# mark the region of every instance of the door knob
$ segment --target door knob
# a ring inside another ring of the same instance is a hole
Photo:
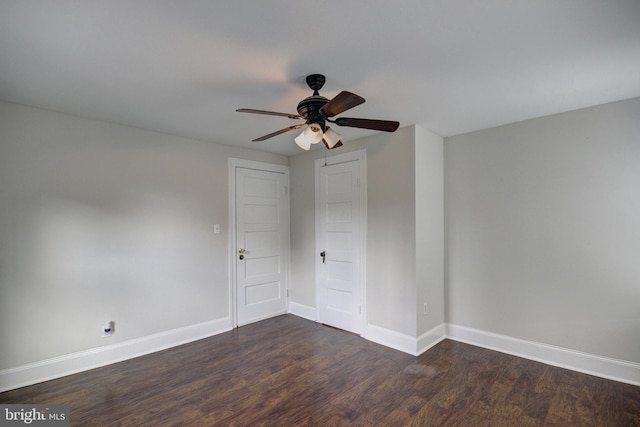
[[[238,251],[239,254],[243,254],[247,251],[243,248],[240,248]]]
[[[326,251],[322,251],[320,254],[320,255],[322,258],[322,262],[325,263]]]

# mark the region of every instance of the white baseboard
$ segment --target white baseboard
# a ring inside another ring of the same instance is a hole
[[[423,353],[446,338],[445,333],[445,324],[439,325],[417,338],[395,331],[374,325],[368,323],[364,338],[377,343],[409,354],[417,356]]]
[[[446,335],[450,339],[528,359],[592,375],[635,385],[640,385],[640,364],[591,354],[564,348],[520,339],[475,329],[451,324],[446,324]]]
[[[0,392],[18,388],[92,369],[162,350],[212,336],[232,329],[232,322],[229,317],[171,330],[115,344],[83,351],[7,369],[0,371]]]
[[[420,355],[446,338],[446,329],[445,324],[441,324],[428,331],[418,337],[417,342],[417,348],[416,355]]]
[[[534,342],[466,327],[450,324],[441,324],[417,338],[395,331],[369,324],[366,328],[364,338],[377,343],[412,355],[420,355],[446,338],[536,361],[550,365],[630,384],[640,386],[640,364],[591,354],[541,343]]]
[[[367,324],[365,330],[364,338],[371,341],[412,355],[416,355],[416,338],[402,333],[371,324]]]
[[[426,351],[446,338],[536,361],[604,378],[640,386],[640,364],[591,354],[451,324],[439,325],[417,338],[395,331],[369,324],[366,328],[364,338],[382,345],[416,356]],[[162,350],[222,333],[233,329],[230,317],[216,320],[167,331],[111,345],[88,350],[7,369],[0,371],[0,392],[14,389],[88,370]],[[316,308],[290,302],[289,313],[312,321],[316,320]]]
[[[291,301],[289,301],[289,308],[288,313],[304,318],[308,320],[315,321],[317,320],[317,313],[315,307],[308,306]]]

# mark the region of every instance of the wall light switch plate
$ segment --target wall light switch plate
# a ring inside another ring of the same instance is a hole
[[[220,228],[220,224],[214,224],[214,234],[220,234],[221,230]]]

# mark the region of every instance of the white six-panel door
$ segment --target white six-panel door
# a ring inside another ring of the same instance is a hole
[[[317,263],[317,280],[318,318],[319,322],[359,334],[363,334],[363,256],[364,249],[362,232],[362,216],[363,202],[361,170],[363,166],[361,161],[347,161],[343,163],[321,165],[317,172]]]
[[[235,242],[236,314],[238,326],[286,313],[287,309],[287,268],[288,232],[289,228],[287,182],[287,177],[283,173],[235,167]]]

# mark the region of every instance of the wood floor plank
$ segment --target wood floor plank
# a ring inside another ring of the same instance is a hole
[[[0,394],[0,403],[69,404],[72,426],[366,426],[640,426],[640,388],[558,368],[446,339],[417,358],[373,343],[357,336],[290,315],[285,315],[192,343],[104,367]]]

